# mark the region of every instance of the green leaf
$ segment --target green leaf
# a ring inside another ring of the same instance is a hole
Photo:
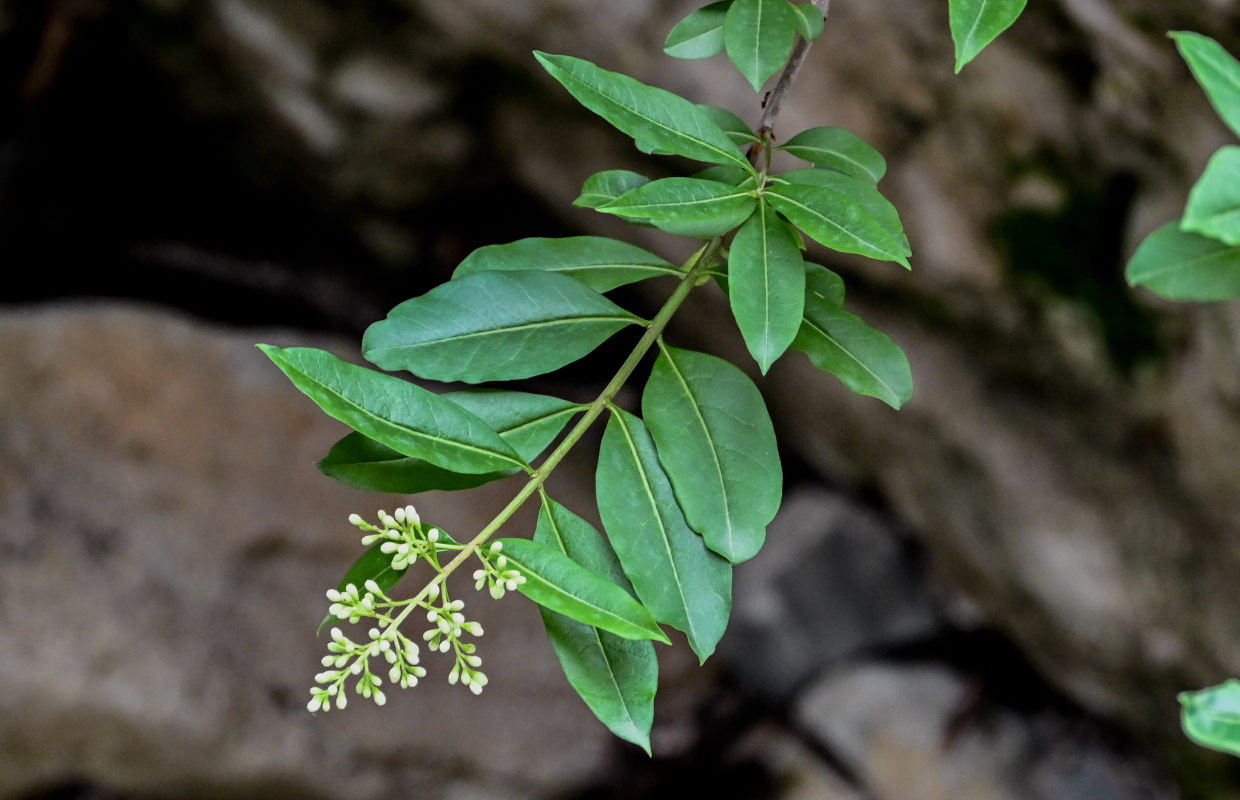
[[[1233,679],[1214,687],[1194,692],[1184,692],[1177,695],[1182,707],[1182,725],[1187,737],[1205,747],[1234,755],[1240,756],[1240,681]]]
[[[816,264],[806,263],[806,291],[821,300],[836,306],[842,306],[845,299],[845,285],[843,279],[836,273],[826,268]]]
[[[760,92],[763,84],[783,66],[791,54],[800,18],[786,0],[735,0],[726,15],[724,26],[724,39],[728,56],[756,92]]]
[[[992,41],[1015,22],[1025,8],[1026,0],[949,0],[950,27],[955,46],[957,74]]]
[[[764,197],[791,222],[816,241],[840,252],[854,253],[882,260],[894,261],[909,269],[907,240],[900,234],[893,234],[874,214],[872,210],[851,196],[851,190],[840,186],[834,187],[792,184],[768,186],[764,192]]]
[[[673,234],[703,238],[708,238],[728,232],[743,222],[752,212],[757,202],[750,190],[710,180],[677,177],[658,180],[639,187],[596,209],[601,212],[649,220],[655,226]]]
[[[1127,265],[1126,276],[1131,286],[1142,285],[1156,294],[1172,300],[1205,301],[1224,300],[1240,296],[1240,247],[1229,245],[1214,239],[1182,231],[1178,222],[1172,222],[1151,233],[1140,246]]]
[[[536,57],[548,72],[584,105],[633,138],[660,149],[705,162],[737,165],[752,173],[753,168],[727,134],[691,102],[663,89],[649,86],[623,74],[607,71],[587,61],[566,56],[535,52]]]
[[[1198,83],[1202,86],[1219,115],[1235,134],[1240,135],[1240,61],[1231,55],[1216,41],[1203,35],[1191,32],[1174,32],[1169,34],[1175,41],[1178,49],[1192,71]]]
[[[649,178],[634,172],[623,170],[610,170],[597,173],[589,177],[583,185],[580,196],[573,203],[576,207],[596,208],[634,188],[649,182]]]
[[[653,612],[655,618],[686,633],[690,645],[703,662],[713,652],[726,627],[731,605],[732,565],[708,549],[703,539],[688,527],[646,427],[638,417],[615,408],[601,443],[596,479],[598,508],[609,538],[642,603]]]
[[[407,370],[427,379],[473,383],[524,378],[553,371],[584,356],[617,331],[640,320],[590,288],[565,275],[530,270],[509,272],[488,271],[471,274],[441,285],[427,293],[396,306],[386,319],[371,325],[363,337],[363,354],[367,359],[386,370]]]
[[[800,132],[778,148],[811,163],[832,169],[875,184],[884,177],[887,167],[884,157],[874,148],[850,131],[836,127],[817,127]]]
[[[844,195],[876,220],[891,237],[899,243],[904,254],[911,255],[911,251],[897,208],[878,191],[876,186],[866,180],[827,169],[810,168],[787,172],[776,176],[776,181],[785,181],[797,185],[819,186]]]
[[[701,110],[733,140],[737,145],[742,147],[760,141],[758,137],[744,120],[734,113],[721,107],[705,104],[698,104],[697,107]]]
[[[740,229],[733,240],[728,261],[731,307],[747,346],[764,374],[793,341],[801,324],[806,283],[804,262],[792,231],[769,206],[761,202],[756,211]]]
[[[703,7],[692,13],[679,22],[668,35],[664,47],[664,52],[673,57],[684,59],[699,59],[714,56],[724,50],[723,24],[728,8],[732,5],[732,0],[723,0]]]
[[[477,249],[460,264],[454,274],[454,279],[484,271],[540,270],[567,275],[600,293],[652,277],[682,274],[680,270],[665,260],[638,247],[614,239],[592,236],[577,236],[564,238],[527,238],[509,244],[488,246]]]
[[[515,474],[516,469],[480,474],[462,475],[402,454],[354,432],[340,440],[317,466],[326,475],[358,489],[390,493],[413,494],[434,490],[451,491],[471,488]],[[440,396],[475,414],[493,429],[527,462],[532,461],[557,437],[579,406],[559,398],[501,390],[468,390],[445,393]]]
[[[642,640],[653,639],[670,645],[670,641],[659,627],[651,613],[621,587],[575,562],[560,551],[527,539],[501,539],[504,555],[526,580],[520,586],[521,593],[540,605],[570,618],[629,639]]]
[[[642,410],[660,460],[690,527],[702,535],[709,549],[736,564],[756,555],[765,540],[765,529],[778,511],[782,493],[782,472],[773,427],[759,390],[741,370],[721,358],[693,351],[664,347],[652,370],[642,397]]]
[[[802,37],[809,42],[815,41],[823,32],[825,28],[825,18],[822,12],[811,2],[806,2],[799,5],[792,6],[797,15],[797,28]]]
[[[475,474],[526,466],[515,450],[482,420],[454,403],[409,382],[345,362],[329,353],[311,348],[282,348],[260,344],[259,348],[289,377],[296,387],[312,399],[324,412],[360,433],[405,455],[420,458],[455,472]]]
[[[1230,245],[1240,245],[1240,147],[1231,146],[1222,148],[1213,156],[1190,194],[1184,218],[1181,223],[1181,230],[1201,234],[1218,240]]]
[[[394,570],[391,565],[393,556],[380,551],[382,542],[367,550],[349,569],[336,587],[337,591],[343,592],[350,583],[364,593],[363,586],[367,580],[374,580],[385,593],[399,582],[408,569]],[[329,613],[321,622],[316,631],[316,637],[324,628],[343,621]]]
[[[812,292],[806,294],[805,319],[791,348],[805,352],[814,366],[833,374],[853,392],[875,397],[898,409],[912,397],[913,383],[909,362],[900,347],[885,334],[869,326],[858,317]]]
[[[650,754],[649,740],[658,675],[657,657],[651,642],[626,639],[543,608],[541,612],[551,643],[570,683],[597,717],[617,736],[640,746]],[[624,588],[630,587],[616,556],[601,534],[589,523],[554,501],[544,496],[534,541],[560,551],[577,563]]]

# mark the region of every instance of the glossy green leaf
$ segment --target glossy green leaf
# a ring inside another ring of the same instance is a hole
[[[598,508],[609,538],[639,598],[658,620],[685,632],[693,650],[703,662],[710,656],[726,628],[731,606],[732,565],[707,548],[703,538],[688,527],[671,485],[661,465],[649,432],[639,418],[616,408],[606,428],[600,449],[596,481]]]
[[[587,61],[566,56],[535,52],[536,56],[545,69],[585,106],[631,137],[655,147],[690,158],[712,163],[734,164],[752,172],[752,167],[726,133],[690,101],[663,89],[649,86],[623,74],[605,70]]]
[[[1199,83],[1204,89],[1216,111],[1233,132],[1240,136],[1240,62],[1230,54],[1216,41],[1206,36],[1191,32],[1174,32],[1169,35],[1175,40],[1178,49]]]
[[[600,293],[652,277],[681,274],[680,270],[665,260],[639,247],[614,239],[592,236],[576,236],[564,238],[529,238],[503,245],[486,246],[476,250],[460,264],[454,274],[454,279],[486,270],[540,270],[567,275]]]
[[[520,592],[545,608],[586,624],[614,633],[624,638],[639,640],[651,639],[671,644],[650,612],[621,587],[577,563],[559,550],[524,539],[501,539],[504,555],[526,580],[520,587]]]
[[[825,28],[825,18],[821,10],[816,7],[812,2],[806,2],[792,7],[797,15],[797,30],[805,40],[811,42],[816,40],[823,32]]]
[[[757,184],[754,177],[735,167],[720,165],[716,165],[691,175],[692,178],[720,182],[728,185],[751,190]]]
[[[657,658],[651,641],[626,639],[543,608],[541,612],[551,643],[570,683],[597,717],[616,735],[651,752],[649,740],[658,675]],[[560,551],[577,563],[626,589],[630,587],[617,558],[601,534],[589,523],[554,501],[544,496],[534,541]]]
[[[565,275],[530,270],[509,272],[489,271],[471,274],[441,285],[427,293],[396,306],[386,319],[371,325],[363,337],[363,354],[368,360],[387,370],[407,370],[426,379],[474,383],[498,380],[514,380],[550,372],[584,356],[623,327],[638,322],[638,318],[576,280]]]
[[[651,179],[637,173],[625,170],[608,170],[591,175],[583,185],[580,196],[573,203],[576,207],[596,208],[635,188],[649,182]]]
[[[733,0],[723,0],[703,7],[692,13],[679,22],[669,33],[665,41],[664,52],[673,57],[684,59],[699,59],[713,56],[724,51],[723,23],[728,10]]]
[[[748,348],[764,374],[793,341],[801,324],[806,283],[804,261],[792,231],[766,203],[761,203],[750,218],[738,231],[731,246],[728,264],[731,308]]]
[[[871,327],[858,317],[811,292],[806,295],[805,318],[792,348],[805,352],[814,366],[833,374],[853,392],[877,398],[898,409],[911,398],[913,391],[912,375],[908,360],[901,348],[885,334]]]
[[[759,390],[741,370],[721,358],[693,351],[664,347],[652,370],[642,397],[642,411],[663,467],[688,524],[703,537],[709,549],[736,564],[756,555],[765,540],[765,529],[778,510],[782,494],[782,472],[773,427]]]
[[[754,89],[760,92],[764,83],[784,66],[792,52],[800,18],[786,0],[735,0],[727,12],[724,24],[724,41],[729,58]]]
[[[698,108],[704,113],[730,137],[738,146],[744,147],[760,140],[747,123],[736,114],[726,109],[716,106],[705,104],[698,104]]]
[[[420,458],[455,472],[475,474],[525,466],[516,451],[481,419],[452,402],[414,384],[346,362],[329,353],[311,348],[280,348],[268,345],[258,345],[300,390],[312,399],[324,412],[348,425],[356,431],[405,455]]]
[[[374,580],[385,593],[398,583],[408,570],[394,570],[391,565],[393,555],[381,552],[381,542],[367,550],[350,568],[335,589],[343,592],[350,583],[356,586],[360,592],[364,592],[364,584],[369,580]],[[316,636],[326,627],[343,621],[329,613],[321,622],[316,631]]]
[[[1026,0],[949,0],[950,27],[955,47],[957,73],[999,35],[1014,23],[1025,8]]]
[[[1231,146],[1222,148],[1216,152],[1190,194],[1184,218],[1181,223],[1181,230],[1201,234],[1231,245],[1240,245],[1240,147]]]
[[[843,306],[845,298],[845,285],[843,279],[836,273],[826,268],[816,264],[806,263],[806,292],[830,304],[837,306]]]
[[[850,131],[836,127],[816,127],[798,133],[778,148],[813,164],[832,169],[875,184],[884,177],[887,167],[884,157],[874,148]]]
[[[655,226],[673,234],[703,238],[708,238],[728,232],[742,223],[752,212],[757,202],[750,189],[740,188],[715,181],[692,178],[667,178],[643,185],[598,208],[600,212],[649,220]]]
[[[479,474],[458,474],[415,458],[408,457],[354,432],[340,440],[317,466],[325,474],[355,488],[371,491],[410,494],[436,490],[451,491],[471,488],[515,474],[516,469]],[[498,390],[464,390],[440,395],[479,417],[493,429],[528,463],[538,457],[562,430],[579,408],[576,404],[549,396]]]
[[[911,250],[898,212],[894,205],[881,194],[875,185],[862,178],[858,178],[828,169],[810,168],[787,172],[776,176],[776,181],[786,181],[798,185],[820,186],[844,195],[876,220],[889,235],[899,244],[904,255],[911,255]]]
[[[1182,692],[1178,697],[1182,707],[1181,723],[1186,734],[1191,740],[1203,746],[1234,755],[1240,756],[1240,681],[1233,679],[1213,687],[1195,692]]]
[[[1240,296],[1240,247],[1180,230],[1179,222],[1172,222],[1151,233],[1140,246],[1127,265],[1126,276],[1131,286],[1141,285],[1158,295],[1173,300],[1204,301],[1224,300]]]
[[[840,188],[814,185],[791,184],[770,186],[763,192],[768,202],[811,238],[835,250],[867,256],[881,260],[894,261],[909,269],[907,240],[900,234],[894,234],[866,207]]]

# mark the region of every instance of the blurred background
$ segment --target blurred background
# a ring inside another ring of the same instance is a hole
[[[850,309],[889,333],[909,354],[918,390],[902,412],[850,393],[793,352],[760,381],[781,437],[787,495],[761,555],[737,570],[733,621],[717,655],[700,670],[686,647],[664,648],[652,758],[610,736],[566,685],[529,602],[469,601],[488,632],[479,645],[491,683],[481,698],[445,683],[446,664],[386,705],[310,716],[304,708],[323,643],[313,637],[330,587],[362,550],[345,517],[407,502],[349,491],[313,468],[343,430],[291,387],[252,344],[316,344],[356,361],[361,331],[400,301],[437,285],[473,247],[531,236],[618,234],[676,260],[688,245],[569,205],[586,175],[608,167],[684,175],[692,164],[644,157],[539,72],[530,50],[570,53],[757,120],[759,100],[726,61],[678,62],[661,54],[663,37],[694,0],[0,0],[0,799],[357,798],[600,800],[694,796],[812,800],[1090,800],[1240,798],[1237,763],[1192,746],[1178,731],[1176,695],[1240,673],[1240,306],[1170,304],[1124,286],[1122,266],[1144,234],[1176,216],[1211,152],[1232,141],[1163,34],[1195,29],[1240,54],[1240,1],[1226,0],[1043,0],[957,77],[943,0],[838,0],[779,121],[777,136],[828,123],[851,128],[885,153],[891,170],[880,186],[903,213],[915,270],[816,251],[816,259],[847,276]],[[674,342],[744,359],[721,294],[699,291],[670,334]],[[454,532],[479,528],[515,489],[501,482],[469,494],[415,497],[423,516]],[[631,342],[619,336],[587,364],[530,383],[537,391],[592,397]],[[593,463],[584,451],[557,476],[556,498],[590,516]],[[635,310],[652,311],[666,286],[618,293]]]

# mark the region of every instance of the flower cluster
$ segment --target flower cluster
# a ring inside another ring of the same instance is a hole
[[[364,531],[363,546],[379,545],[380,552],[391,557],[391,569],[402,572],[420,560],[430,565],[437,575],[413,598],[401,600],[392,599],[373,578],[365,581],[361,590],[351,582],[342,589],[327,590],[330,616],[355,625],[365,619],[373,622],[365,641],[355,643],[338,628],[332,628],[328,652],[321,662],[326,669],[317,675],[308,708],[312,711],[346,708],[346,681],[355,676],[354,691],[382,706],[386,701],[382,678],[371,669],[371,659],[382,658],[388,664],[387,679],[404,689],[415,685],[427,672],[419,663],[419,645],[399,631],[399,627],[414,609],[424,610],[430,626],[421,637],[431,651],[454,654],[455,661],[448,678],[451,684],[461,683],[478,695],[488,681],[474,643],[462,641],[462,636],[482,637],[482,625],[464,617],[464,601],[450,598],[439,556],[442,551],[457,552],[465,548],[434,526],[426,530],[413,506],[405,506],[390,515],[380,509],[377,526],[363,520],[358,514],[350,515],[349,522]],[[484,566],[474,573],[477,590],[488,584],[491,596],[497,598],[521,585],[526,579],[510,566],[499,542],[476,554]]]

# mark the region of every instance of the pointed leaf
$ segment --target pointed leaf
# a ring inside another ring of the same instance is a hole
[[[734,113],[726,109],[717,106],[705,104],[696,105],[739,146],[743,147],[760,140],[747,123]]]
[[[726,49],[732,62],[756,91],[760,91],[766,81],[784,66],[791,54],[800,17],[785,0],[734,0],[725,18],[724,35]]]
[[[677,500],[690,527],[703,536],[708,548],[736,564],[755,556],[765,540],[765,527],[775,516],[782,496],[782,473],[773,427],[759,391],[743,372],[722,358],[666,346],[656,361],[642,397],[642,409],[660,461],[674,489]]]
[[[679,235],[708,238],[728,232],[740,224],[751,214],[756,202],[751,190],[728,185],[715,181],[692,178],[667,178],[643,185],[598,208],[600,212],[645,219],[658,228]]]
[[[570,683],[595,715],[616,735],[651,752],[649,739],[658,674],[657,658],[651,642],[626,639],[543,608],[541,612],[551,643]],[[593,526],[561,505],[544,496],[534,541],[560,551],[579,564],[626,589],[631,588],[617,558],[603,537]]]
[[[1024,9],[1027,0],[949,0],[950,26],[955,47],[957,73],[992,41],[1015,22]]]
[[[637,187],[649,182],[649,178],[634,172],[623,170],[610,170],[597,173],[588,178],[583,185],[580,196],[573,203],[576,207],[596,208]]]
[[[731,246],[728,262],[731,307],[747,346],[764,374],[793,341],[801,324],[806,282],[804,261],[791,230],[768,205],[760,203],[757,209],[736,235]]]
[[[603,292],[648,278],[666,275],[680,275],[681,271],[665,260],[640,248],[618,240],[593,236],[577,236],[564,238],[527,238],[509,244],[489,246],[477,249],[460,264],[454,274],[454,279],[486,270],[540,270],[567,275],[599,292]]]
[[[281,348],[259,344],[259,348],[286,374],[295,385],[329,415],[345,423],[358,432],[405,455],[420,458],[455,472],[475,474],[525,466],[517,453],[482,420],[454,403],[409,382],[345,362],[329,353],[311,348]]]
[[[622,588],[575,562],[562,552],[525,539],[501,539],[504,555],[526,580],[520,587],[521,593],[540,605],[578,621],[612,632],[624,638],[639,640],[652,639],[670,644],[665,634],[659,628],[651,613]]]
[[[1187,737],[1202,746],[1234,755],[1240,756],[1240,681],[1232,679],[1216,686],[1196,692],[1184,692],[1177,696],[1182,706],[1182,725]]]
[[[623,74],[607,71],[587,61],[566,56],[536,52],[535,56],[549,73],[584,105],[630,136],[658,148],[690,158],[712,163],[734,164],[752,172],[752,167],[729,137],[691,102],[665,90],[649,86]]]
[[[912,255],[897,208],[883,196],[873,184],[868,181],[827,169],[810,168],[792,171],[776,176],[777,180],[799,185],[820,186],[844,195],[859,206],[877,221],[888,234],[900,244],[905,255]]]
[[[823,32],[825,28],[825,18],[821,10],[811,2],[806,2],[799,5],[792,6],[797,15],[797,30],[807,42],[814,42]]]
[[[569,401],[551,396],[507,390],[489,389],[471,389],[444,393],[441,397],[448,399],[487,422],[527,463],[538,457],[560,433],[568,422],[582,407]]]
[[[607,534],[639,598],[658,620],[685,632],[691,647],[703,662],[714,650],[725,629],[731,606],[732,565],[708,549],[703,539],[688,527],[669,481],[660,464],[650,435],[639,418],[616,408],[607,426],[601,445],[596,476],[598,508]]]
[[[791,222],[816,241],[840,252],[854,253],[882,260],[894,261],[909,269],[907,240],[900,234],[892,234],[871,210],[851,196],[851,191],[842,186],[830,187],[825,186],[789,184],[769,186],[764,193],[764,198]]]
[[[1216,41],[1203,35],[1191,32],[1174,32],[1169,35],[1175,40],[1178,49],[1192,71],[1198,83],[1203,87],[1216,111],[1233,132],[1240,136],[1240,61],[1231,55]]]
[[[391,567],[393,555],[381,552],[381,543],[370,548],[351,566],[337,586],[335,590],[343,592],[349,584],[354,584],[361,592],[366,581],[374,580],[385,593],[399,582],[408,569],[396,570]],[[343,621],[329,613],[321,622],[316,631],[316,636],[326,627]]]
[[[816,264],[806,263],[806,292],[832,305],[842,306],[845,299],[845,285],[843,279],[836,273],[826,268]]]
[[[426,379],[474,383],[496,380],[513,380],[550,372],[584,356],[624,326],[640,321],[636,317],[590,288],[565,275],[535,271],[496,272],[488,271],[471,274],[441,285],[427,293],[396,306],[385,320],[372,324],[363,337],[363,354],[368,360],[387,370],[407,370]]]
[[[887,167],[884,157],[874,148],[850,131],[836,127],[819,127],[802,131],[778,148],[813,164],[837,170],[846,174],[875,184],[884,177]]]
[[[692,13],[679,22],[668,35],[664,47],[664,52],[673,57],[684,59],[699,59],[714,56],[724,50],[723,26],[726,13],[733,0],[723,0],[703,7]]]
[[[1184,232],[1194,232],[1213,238],[1230,245],[1240,245],[1240,147],[1231,146],[1222,148],[1214,154],[1202,176],[1194,187],[1190,195],[1181,228]]]
[[[1140,246],[1127,265],[1126,276],[1131,286],[1142,285],[1156,294],[1172,300],[1213,301],[1229,299],[1240,296],[1240,247],[1180,230],[1179,223],[1173,222],[1151,233]]]
[[[899,346],[885,334],[868,325],[858,317],[812,293],[806,295],[805,318],[792,347],[805,353],[816,367],[833,374],[853,392],[875,397],[898,409],[911,398],[913,391],[911,370],[907,358]]]

